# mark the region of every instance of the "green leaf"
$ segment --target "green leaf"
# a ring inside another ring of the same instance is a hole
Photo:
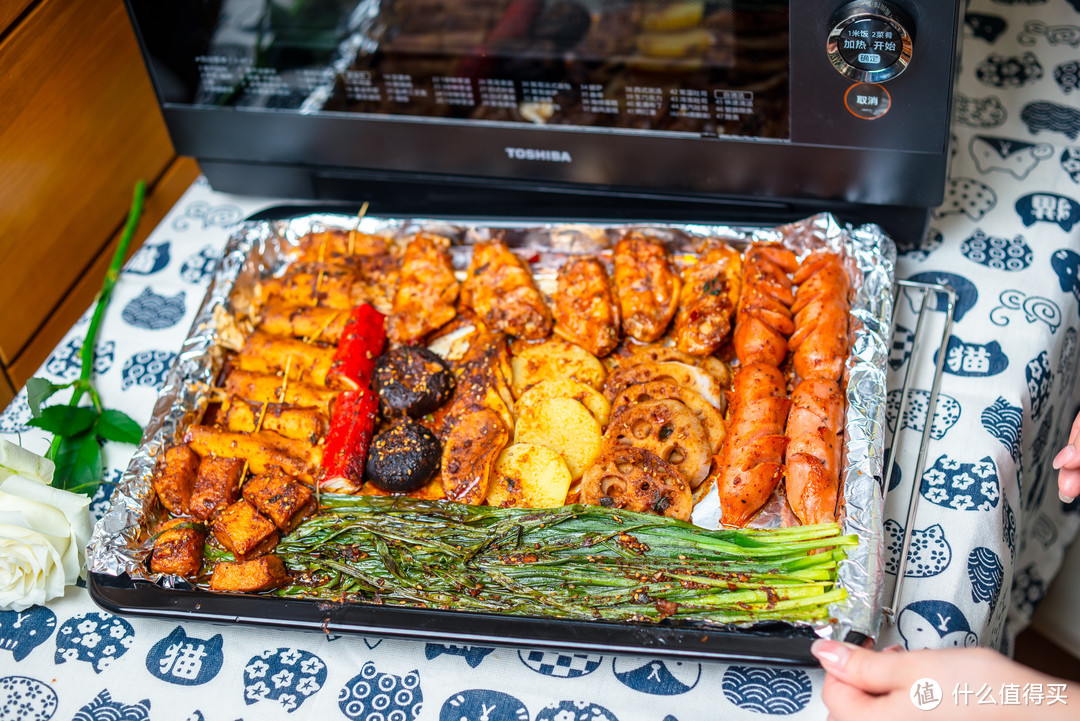
[[[33,417],[38,418],[41,414],[41,404],[65,386],[58,385],[51,382],[46,379],[37,377],[32,377],[27,381],[26,386],[28,401],[29,406]]]
[[[133,444],[138,444],[142,437],[143,429],[138,423],[121,411],[106,409],[101,414],[97,421],[96,428],[96,434],[107,440]]]
[[[91,407],[77,407],[65,405],[57,405],[42,409],[40,415],[30,421],[28,425],[40,428],[56,435],[67,436],[75,436],[81,434],[91,428],[98,417],[97,411]]]
[[[92,496],[94,491],[100,483],[103,475],[103,463],[101,447],[94,434],[88,431],[76,436],[65,437],[61,439],[55,461],[56,467],[53,485],[58,488]]]

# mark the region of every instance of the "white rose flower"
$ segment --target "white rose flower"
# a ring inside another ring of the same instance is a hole
[[[6,441],[0,443],[0,609],[20,611],[63,595],[65,586],[76,582],[85,561],[85,547],[91,535],[89,497],[50,487],[53,464],[34,455]]]

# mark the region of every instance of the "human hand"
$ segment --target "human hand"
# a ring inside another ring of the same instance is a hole
[[[1080,493],[1080,445],[1077,440],[1080,435],[1080,413],[1073,422],[1067,446],[1060,450],[1053,460],[1053,468],[1058,470],[1058,489],[1059,497],[1063,503],[1071,503]]]
[[[927,718],[951,721],[1017,721],[1036,717],[1041,721],[1076,718],[1076,707],[1080,698],[1068,699],[1068,691],[1077,692],[1076,686],[1032,670],[988,649],[980,648],[903,651],[899,646],[876,652],[831,640],[817,640],[810,649],[827,673],[821,696],[829,711],[829,721],[897,721],[901,719],[922,718],[927,710],[931,713]],[[912,696],[914,684],[925,679],[932,679],[941,687],[936,696],[941,701],[935,708],[920,710]],[[983,688],[987,689],[995,705],[988,705]],[[1049,703],[1052,694],[1059,699]]]

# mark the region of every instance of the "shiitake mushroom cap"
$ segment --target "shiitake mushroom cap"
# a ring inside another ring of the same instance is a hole
[[[453,373],[445,361],[430,350],[421,347],[403,346],[387,352],[377,360],[373,374],[372,385],[379,395],[381,408],[384,416],[391,417],[403,414],[419,418],[434,411],[446,402],[453,393],[455,382]]]
[[[365,468],[367,480],[383,491],[394,493],[408,493],[419,489],[429,482],[439,470],[442,451],[440,440],[429,429],[411,420],[401,419],[388,429],[374,437],[369,447]]]

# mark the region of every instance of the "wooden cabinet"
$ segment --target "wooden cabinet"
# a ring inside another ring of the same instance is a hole
[[[199,172],[194,162],[175,155],[121,0],[6,0],[0,3],[0,149],[0,366],[0,404],[6,404],[13,390],[20,388],[95,296],[126,214],[135,180],[146,179],[151,193],[139,243]]]

